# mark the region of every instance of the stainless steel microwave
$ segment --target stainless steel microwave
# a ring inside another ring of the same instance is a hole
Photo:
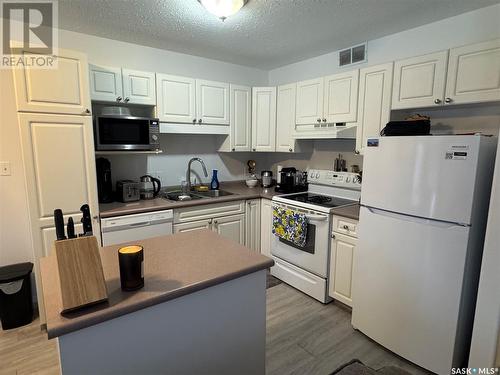
[[[155,118],[109,115],[101,115],[94,118],[94,131],[95,149],[99,151],[138,150],[142,150],[146,151],[159,149],[159,120]]]

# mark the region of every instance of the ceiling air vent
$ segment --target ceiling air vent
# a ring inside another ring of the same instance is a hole
[[[343,50],[339,52],[339,66],[344,66],[359,63],[366,62],[366,56],[367,44],[363,42],[363,44],[351,47],[347,49]]]

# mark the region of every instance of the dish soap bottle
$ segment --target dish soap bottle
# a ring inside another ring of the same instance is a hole
[[[213,171],[212,178],[210,186],[211,191],[212,190],[218,190],[219,188],[219,183],[217,175],[218,173],[217,169],[214,169]]]

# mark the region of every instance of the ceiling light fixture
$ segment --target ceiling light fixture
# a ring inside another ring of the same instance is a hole
[[[246,4],[248,0],[198,0],[209,12],[215,15],[223,21],[228,17],[236,13]]]

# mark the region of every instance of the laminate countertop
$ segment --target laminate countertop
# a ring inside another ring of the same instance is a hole
[[[157,198],[149,200],[142,200],[134,202],[125,203],[119,202],[107,203],[99,205],[100,217],[103,218],[148,212],[171,209],[216,203],[261,198],[272,199],[273,196],[281,194],[274,191],[274,186],[266,189],[259,186],[252,188],[247,187],[244,181],[238,181],[234,182],[226,182],[220,184],[220,189],[234,194],[215,198],[209,198],[186,201],[174,201],[161,198]]]
[[[100,249],[101,257],[108,294],[108,301],[63,315],[60,314],[62,303],[56,255],[42,258],[40,262],[41,281],[46,313],[47,330],[49,339],[56,337],[161,303],[271,267],[275,263],[272,259],[254,252],[235,242],[218,235],[210,230],[201,230],[194,232],[190,232],[152,238],[128,243],[129,244],[140,244],[144,249],[144,264],[145,286],[138,291],[128,292],[121,291],[118,260],[118,250],[123,244],[104,247]]]
[[[359,220],[359,216],[360,206],[357,202],[356,204],[351,204],[344,206],[339,207],[332,210],[332,215],[345,217],[350,219]]]

